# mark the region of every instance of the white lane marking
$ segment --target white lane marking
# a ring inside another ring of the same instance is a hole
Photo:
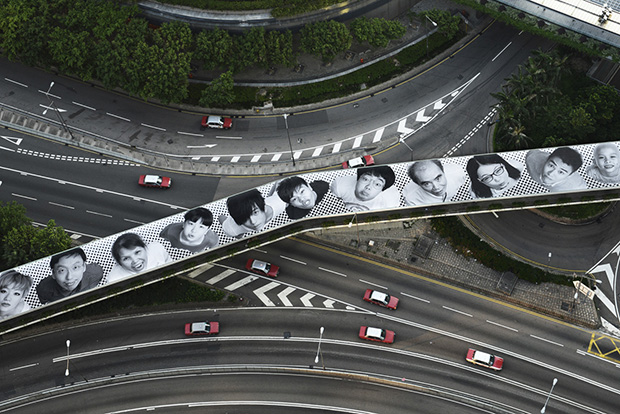
[[[78,106],[94,111],[96,111],[96,109],[92,107],[86,105],[73,101],[72,103]]]
[[[231,269],[228,269],[211,278],[204,283],[208,284],[213,285],[231,275],[235,273],[236,273],[236,271]]]
[[[267,306],[277,306],[264,294],[267,292],[281,285],[277,282],[271,282],[253,291],[254,293],[258,298],[262,302]]]
[[[0,136],[4,139],[10,142],[15,145],[19,146],[23,140],[22,138],[13,137],[5,136]],[[14,151],[14,150],[2,147],[2,149],[4,149],[15,152]]]
[[[86,212],[91,214],[105,217],[112,218],[112,215],[110,215],[93,211],[87,210],[86,211]]]
[[[274,154],[271,160],[273,162],[275,162],[279,160],[282,155],[282,153],[278,153]]]
[[[259,278],[260,277],[251,275],[244,278],[236,282],[225,287],[224,289],[227,290],[233,291],[245,285],[250,283]]]
[[[356,148],[360,146],[362,142],[363,136],[358,136],[354,138],[354,142],[353,143],[352,148]]]
[[[403,292],[400,292],[401,295],[418,300],[423,302],[430,303],[430,301],[425,299],[421,298],[411,295],[408,294]]]
[[[251,163],[255,163],[259,161],[261,157],[261,155],[254,155],[250,161]]]
[[[141,123],[141,127],[142,126],[162,131],[164,131],[165,133],[166,129],[143,123]]]
[[[52,205],[69,209],[75,209],[75,207],[61,204],[52,202],[47,202],[51,205]]]
[[[12,83],[23,87],[28,88],[28,85],[21,83],[11,79],[5,77],[4,79],[7,81]]]
[[[380,285],[367,281],[366,281],[362,279],[357,279],[361,282],[367,284],[387,290],[388,288],[384,286]]]
[[[323,149],[323,147],[319,147],[314,150],[312,155],[310,156],[312,157],[316,157],[320,156],[321,153]]]
[[[206,145],[191,146],[189,145],[185,147],[187,148],[212,148],[218,145],[216,144],[204,144]],[[201,158],[199,157],[195,158],[197,159]]]
[[[338,275],[343,277],[347,277],[347,275],[342,273],[337,272],[332,270],[320,267],[318,267],[318,269],[323,271]]]
[[[293,305],[287,296],[296,290],[296,289],[289,286],[290,287],[287,287],[281,292],[277,295],[280,300],[284,305],[289,307],[293,306]]]
[[[473,315],[460,311],[456,309],[444,306],[442,306],[444,309],[457,313],[470,317],[473,317]]]
[[[191,133],[181,131],[177,131],[177,133],[181,135],[185,135],[199,137],[204,137],[204,135],[203,134]]]
[[[492,62],[496,60],[512,43],[513,42],[509,42],[496,56],[492,59]]]
[[[385,129],[386,128],[382,127],[375,131],[375,134],[372,143],[375,143],[381,140],[381,138]]]
[[[106,115],[108,115],[116,118],[122,120],[129,122],[130,122],[130,119],[125,118],[118,115],[113,114],[108,112],[106,112]]]
[[[333,148],[332,153],[336,153],[340,151],[342,143],[340,142],[336,143],[335,143]]]
[[[220,160],[220,156],[215,156],[210,159],[214,162],[216,162]]]
[[[284,259],[298,263],[304,265],[306,265],[306,263],[302,261],[300,261],[296,259],[291,258],[286,256],[280,255],[281,258]]]
[[[209,263],[207,263],[194,270],[187,274],[190,278],[194,278],[209,270],[214,267],[214,265]]]
[[[240,157],[241,156],[234,156],[233,158],[232,156],[231,162],[234,163],[239,161]]]
[[[239,140],[243,139],[242,137],[232,136],[215,136],[215,138],[220,139],[230,139]]]
[[[592,354],[582,350],[577,349],[579,350],[576,350],[576,353],[580,354],[580,355],[592,357],[600,361],[610,363],[614,365],[618,368],[620,368],[620,364],[614,362],[601,357],[597,355]]]
[[[326,308],[334,308],[334,305],[335,301],[330,299],[328,299],[324,301],[323,304]]]
[[[564,345],[547,339],[530,334],[531,337],[549,343],[562,347],[564,347]]]
[[[136,221],[137,220],[127,219],[125,217],[124,221],[141,225],[145,224],[144,222]]]
[[[302,154],[303,151],[296,151],[298,152],[294,152],[294,159],[299,159]]]
[[[311,293],[308,293],[306,294],[300,298],[301,302],[307,307],[313,307],[312,303],[310,302],[313,297],[317,296]]]
[[[268,252],[257,248],[252,249],[255,251],[257,251],[265,254]]]
[[[9,371],[14,371],[18,370],[32,367],[37,366],[40,364],[38,363],[32,363],[34,364],[30,364],[22,366],[9,369]]]
[[[27,196],[14,193],[11,194],[16,197],[28,199],[33,201],[37,201],[37,198]]]
[[[486,322],[502,328],[510,330],[516,332],[518,332],[518,329],[513,328],[499,323],[488,320],[486,320]]]

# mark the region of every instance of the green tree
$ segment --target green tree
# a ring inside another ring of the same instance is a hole
[[[390,40],[402,37],[406,33],[406,29],[399,21],[392,21],[381,18],[375,18],[369,19],[364,16],[356,19],[350,24],[350,28],[351,33],[356,40],[362,43],[367,41],[371,46],[380,47],[386,47]]]
[[[275,65],[292,66],[294,62],[293,47],[292,34],[290,30],[281,33],[277,31],[271,31],[267,33],[265,38],[266,54],[266,59],[269,66]]]
[[[432,9],[420,13],[421,19],[424,25],[428,25],[429,30],[432,23],[427,20],[427,15],[431,20],[431,21],[436,23],[438,28],[438,32],[447,38],[450,39],[454,38],[459,32],[460,17],[451,15],[448,11],[436,9]]]
[[[267,52],[265,38],[265,29],[262,27],[253,27],[251,30],[242,35],[235,38],[235,53],[233,56],[231,64],[234,72],[238,72],[248,67],[259,65],[264,67],[267,66]]]
[[[19,60],[29,65],[43,65],[49,56],[47,49],[47,32],[52,25],[50,8],[47,2],[42,2],[38,0],[4,0],[0,8],[0,47],[5,55],[11,60]]]
[[[234,83],[232,75],[232,69],[226,72],[221,74],[218,78],[213,80],[209,86],[203,90],[199,104],[204,107],[222,107],[233,102],[235,98],[234,91]]]
[[[209,70],[220,67],[225,68],[229,67],[231,58],[234,54],[234,44],[233,39],[227,31],[217,28],[213,30],[201,31],[197,36],[194,57],[198,60],[202,61],[205,68]]]
[[[326,62],[333,60],[336,54],[350,48],[352,41],[352,35],[344,24],[331,20],[307,24],[301,31],[301,49],[305,52],[321,57]]]

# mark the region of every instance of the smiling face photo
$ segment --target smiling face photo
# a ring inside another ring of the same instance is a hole
[[[620,154],[618,148],[613,144],[600,144],[595,148],[594,161],[602,176],[615,177],[620,173]]]
[[[134,273],[138,273],[146,269],[148,262],[147,253],[145,248],[141,246],[137,246],[130,248],[120,248],[119,253],[119,264],[126,270]]]
[[[58,259],[57,263],[54,264],[52,271],[52,277],[63,290],[67,292],[73,291],[81,282],[86,268],[86,264],[83,259],[79,254],[74,254],[72,255],[64,256]]]

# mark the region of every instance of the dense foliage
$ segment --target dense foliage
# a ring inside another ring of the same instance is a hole
[[[50,220],[45,228],[38,228],[34,227],[31,219],[26,216],[26,210],[24,206],[14,202],[4,204],[0,201],[0,270],[4,270],[48,256],[67,249],[71,246],[71,239],[62,227],[56,226],[54,220]]]
[[[507,79],[500,92],[491,95],[499,101],[497,106],[499,120],[495,134],[495,148],[499,151],[556,146],[617,140],[617,132],[620,128],[620,96],[614,88],[608,85],[602,85],[588,79],[584,74],[571,69],[572,60],[580,61],[581,56],[564,54],[560,49],[555,49],[548,53],[537,50],[511,77]]]

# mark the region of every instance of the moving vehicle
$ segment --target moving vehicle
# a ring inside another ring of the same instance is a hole
[[[185,324],[185,335],[188,336],[214,335],[219,333],[219,322],[196,322],[190,323]]]
[[[271,264],[267,262],[253,259],[249,259],[246,264],[246,269],[255,273],[274,278],[278,276],[280,268],[276,265]]]
[[[232,119],[227,117],[215,116],[208,115],[203,117],[201,123],[201,127],[203,128],[226,129],[230,129],[232,126]]]
[[[395,335],[394,331],[373,327],[361,326],[359,332],[359,337],[362,339],[390,344],[394,342]]]
[[[141,186],[145,187],[160,188],[167,189],[171,187],[171,177],[166,177],[154,175],[142,175],[139,177],[138,184]]]
[[[363,297],[363,300],[386,308],[395,310],[399,302],[399,299],[395,297],[382,292],[376,291],[371,289],[367,289]]]
[[[467,353],[466,360],[474,364],[479,365],[498,371],[502,370],[504,361],[503,358],[481,351],[476,350],[472,348],[469,348]]]
[[[342,168],[346,169],[351,168],[358,168],[358,167],[374,165],[375,163],[374,158],[370,155],[363,155],[365,156],[358,157],[347,161],[342,163]]]

